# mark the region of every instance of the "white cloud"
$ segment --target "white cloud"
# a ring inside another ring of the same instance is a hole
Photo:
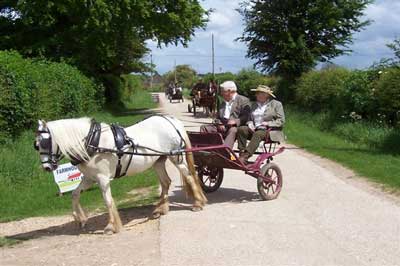
[[[156,42],[149,42],[149,46],[153,50],[155,62],[158,70],[162,73],[169,70],[173,67],[174,59],[179,64],[190,64],[200,73],[211,71],[211,34],[214,34],[215,41],[216,63],[216,70],[229,71],[236,72],[242,68],[251,66],[254,62],[245,58],[246,51],[246,47],[244,43],[234,41],[237,37],[241,36],[243,29],[243,21],[240,15],[236,10],[239,6],[240,0],[209,0],[200,2],[205,9],[215,9],[210,17],[210,21],[206,30],[198,30],[192,42],[190,43],[188,48],[170,46],[162,49],[156,49]],[[342,56],[334,60],[335,63],[349,67],[356,68],[362,68],[370,66],[373,62],[378,61],[383,57],[390,57],[392,54],[385,44],[392,42],[393,39],[400,36],[400,0],[376,0],[373,4],[369,5],[366,11],[366,18],[373,20],[372,24],[362,31],[354,35],[354,43],[349,47],[355,52],[348,56]],[[174,57],[170,55],[180,55]]]
[[[334,62],[352,68],[364,68],[368,67],[382,58],[392,57],[394,55],[389,48],[387,48],[386,44],[390,43],[396,38],[400,36],[400,30],[398,26],[400,23],[400,1],[396,0],[379,0],[368,6],[365,12],[366,16],[364,16],[373,22],[362,31],[354,35],[354,43],[350,47],[354,52],[349,56],[342,56],[334,60]]]
[[[210,20],[208,26],[209,29],[213,29],[230,28],[234,22],[233,20],[233,16],[227,14],[221,13],[223,12],[215,11],[217,12],[212,12],[210,16]]]

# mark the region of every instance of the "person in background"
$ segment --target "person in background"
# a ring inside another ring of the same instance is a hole
[[[182,93],[182,87],[178,84],[180,83],[175,83],[175,87],[178,92]]]
[[[212,96],[213,96],[217,93],[218,87],[216,83],[212,78],[209,83],[208,94]]]
[[[282,131],[285,121],[285,117],[282,103],[275,99],[276,98],[271,89],[268,86],[260,85],[256,89],[252,89],[256,94],[256,102],[252,104],[250,118],[246,125],[238,128],[237,139],[238,137],[238,148],[240,152],[239,160],[243,163],[246,163],[248,159],[252,156],[259,146],[260,142],[268,138],[268,137],[273,141],[282,143],[284,140],[284,136]],[[246,146],[248,138],[251,142]]]
[[[212,125],[202,126],[201,129],[202,132],[218,132],[222,134],[225,138],[224,142],[228,147],[233,148],[236,137],[238,127],[245,125],[248,119],[250,112],[250,103],[249,99],[245,97],[238,94],[236,84],[232,81],[226,81],[221,84],[221,93],[224,100],[222,104],[221,104],[217,113],[217,117],[214,121]]]
[[[197,83],[193,86],[190,94],[191,96],[195,96],[198,95],[198,92],[203,90],[206,91],[207,91],[208,87],[207,89],[207,84],[203,82],[203,80],[204,79],[200,78]]]

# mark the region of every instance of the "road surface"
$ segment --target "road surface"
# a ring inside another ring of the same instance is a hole
[[[237,171],[226,170],[222,187],[216,192],[208,195],[209,203],[202,212],[190,212],[190,203],[181,192],[179,176],[172,166],[167,167],[173,181],[170,192],[171,212],[157,221],[140,222],[151,212],[150,207],[125,212],[127,223],[125,232],[110,237],[96,234],[78,234],[67,221],[71,221],[71,217],[36,218],[0,225],[0,235],[12,235],[18,232],[27,234],[30,240],[13,248],[0,248],[0,265],[169,265],[315,265],[319,266],[330,265],[377,265],[400,265],[400,205],[398,199],[386,194],[359,178],[352,172],[332,162],[309,154],[290,145],[285,145],[291,148],[275,158],[275,162],[282,168],[284,179],[283,189],[278,199],[269,202],[259,200],[255,179]],[[197,130],[202,123],[211,121],[206,118],[195,118],[187,112],[187,103],[168,103],[161,94],[163,111],[176,116],[182,120],[189,130]]]

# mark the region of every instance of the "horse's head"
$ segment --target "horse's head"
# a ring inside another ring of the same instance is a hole
[[[39,120],[38,123],[38,128],[36,132],[36,137],[34,143],[34,147],[39,153],[42,166],[46,171],[52,171],[58,168],[58,163],[60,160],[62,155],[58,145],[54,141],[48,128],[45,121]]]

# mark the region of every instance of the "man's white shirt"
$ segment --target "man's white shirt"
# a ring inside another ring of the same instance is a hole
[[[225,105],[224,116],[225,119],[229,119],[231,114],[232,108],[232,106],[237,95],[237,93],[235,93],[231,101],[227,102],[228,101],[225,101],[226,107]]]

